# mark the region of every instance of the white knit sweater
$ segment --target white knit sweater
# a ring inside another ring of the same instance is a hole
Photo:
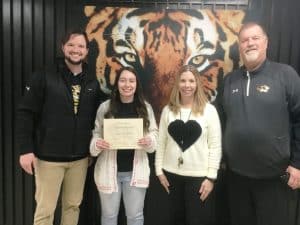
[[[192,145],[183,153],[178,145],[168,133],[168,125],[173,121],[180,118],[180,114],[175,114],[170,110],[168,106],[165,106],[162,112],[159,128],[158,148],[156,152],[155,162],[156,174],[159,175],[163,174],[163,169],[169,172],[184,176],[203,177],[207,177],[215,179],[217,176],[217,172],[219,168],[221,156],[221,129],[218,114],[214,106],[208,103],[207,103],[205,107],[203,115],[201,116],[190,115],[190,120],[194,120],[199,123],[202,129],[202,134],[193,145]],[[178,166],[178,159],[181,156],[184,163]]]
[[[98,138],[103,138],[103,122],[104,116],[108,109],[111,100],[108,100],[102,103],[98,109],[96,118],[95,123],[95,127],[93,131],[93,137],[90,144],[90,152],[92,156],[98,156],[97,161],[95,166],[94,175],[95,182],[99,191],[106,193],[118,192],[117,179],[117,150],[103,150],[96,147],[95,143]],[[149,131],[146,135],[150,136],[152,141],[152,145],[147,149],[135,150],[133,164],[133,173],[130,185],[133,186],[146,188],[149,184],[149,180],[150,170],[148,160],[147,152],[150,153],[155,151],[157,144],[157,136],[158,134],[157,127],[154,115],[152,108],[150,104],[146,103],[150,124]]]

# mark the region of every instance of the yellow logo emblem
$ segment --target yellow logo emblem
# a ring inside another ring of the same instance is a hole
[[[270,87],[266,85],[260,85],[262,86],[257,86],[257,90],[260,92],[268,93],[267,92],[269,91]]]

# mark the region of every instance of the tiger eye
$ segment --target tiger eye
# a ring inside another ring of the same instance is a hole
[[[135,55],[130,53],[126,53],[125,56],[126,61],[131,62],[135,62],[136,60],[135,59]]]
[[[204,62],[205,58],[205,57],[201,55],[197,55],[199,56],[194,56],[196,57],[192,58],[192,63],[195,65],[200,65]]]

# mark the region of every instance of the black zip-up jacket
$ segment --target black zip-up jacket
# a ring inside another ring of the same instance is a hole
[[[96,112],[99,105],[104,98],[100,90],[99,83],[94,76],[90,76],[84,64],[82,75],[80,97],[77,114],[74,113],[74,107],[73,98],[71,90],[70,76],[73,76],[67,67],[65,63],[60,63],[58,69],[49,70],[33,74],[32,78],[26,86],[24,95],[17,109],[16,144],[21,154],[33,152],[38,158],[49,161],[74,161],[86,157],[89,152],[89,143],[91,138]]]
[[[225,115],[224,147],[225,159],[229,168],[236,173],[253,178],[269,178],[279,176],[283,174],[289,165],[300,169],[300,79],[297,73],[290,66],[266,60],[260,68],[255,71],[249,73],[243,68],[237,70],[226,76],[224,83],[223,102],[223,108]]]

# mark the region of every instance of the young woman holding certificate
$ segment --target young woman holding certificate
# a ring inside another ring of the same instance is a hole
[[[214,186],[214,181],[217,177],[221,156],[221,129],[218,114],[214,106],[209,103],[205,95],[200,79],[200,75],[196,69],[190,65],[186,65],[178,72],[168,105],[163,108],[159,128],[159,132],[158,147],[155,160],[156,173],[160,182],[168,194],[170,202],[170,224],[175,225],[206,225],[211,224],[213,209],[213,199],[210,195]]]
[[[101,225],[117,225],[121,195],[123,195],[124,204],[127,218],[127,225],[143,225],[144,221],[143,213],[144,201],[146,190],[149,184],[149,179],[150,171],[147,154],[155,151],[157,140],[157,127],[153,111],[151,105],[146,102],[143,97],[142,88],[135,70],[125,67],[117,74],[111,96],[111,99],[101,104],[98,110],[90,146],[90,152],[92,156],[98,156],[95,167],[94,176],[97,187],[99,192],[101,204]],[[144,137],[137,140],[137,144],[142,148],[137,150],[133,149],[119,150],[109,148],[112,144],[103,139],[103,120],[106,118],[143,118],[143,125]]]

